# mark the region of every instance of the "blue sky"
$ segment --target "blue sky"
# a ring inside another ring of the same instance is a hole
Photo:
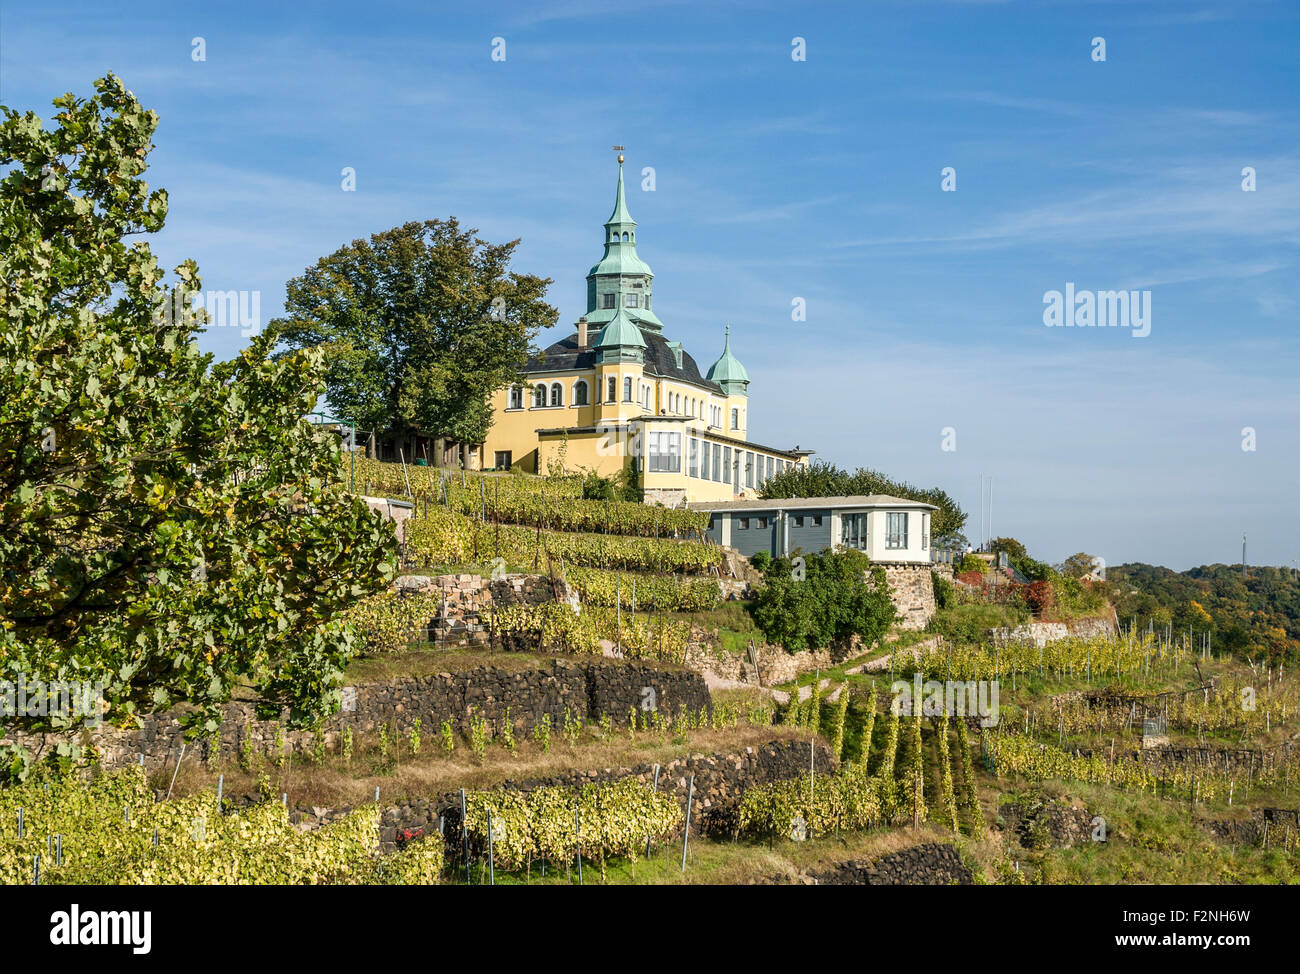
[[[417,3],[41,3],[0,2],[0,102],[49,117],[51,98],[114,70],[161,119],[149,179],[170,191],[170,221],[153,246],[166,267],[193,256],[209,289],[260,290],[263,319],[278,313],[286,280],[345,242],[407,221],[455,215],[493,241],[521,237],[516,266],[555,279],[550,294],[566,333],[584,308],[584,273],[600,254],[600,226],[612,206],[615,143],[624,144],[640,254],[656,271],[656,313],[705,367],[719,353],[724,321],[752,378],[750,434],[758,442],[814,448],[822,458],[949,490],[972,514],[968,536],[978,536],[979,474],[993,476],[993,534],[1012,534],[1049,561],[1086,549],[1112,564],[1139,559],[1176,568],[1238,560],[1242,531],[1250,536],[1250,561],[1289,565],[1300,556],[1300,344],[1300,231],[1299,6],[1289,2],[868,2],[833,4],[604,2],[441,4]],[[1070,282],[1078,289],[1151,291],[1151,330],[1043,327],[1043,295]],[[211,329],[203,347],[226,358],[247,341],[237,329]],[[956,169],[956,192],[941,191],[941,170]],[[356,192],[340,189],[345,166],[356,169]],[[655,168],[654,192],[639,189],[644,166]],[[806,300],[807,321],[791,320],[793,298]],[[792,38],[805,38],[806,61],[792,60]],[[1245,166],[1256,170],[1256,191],[1241,190]],[[1093,37],[1105,38],[1106,61],[1093,61]],[[1255,429],[1256,450],[1242,451],[1243,427]],[[956,430],[956,450],[941,450],[945,426]],[[191,59],[193,38],[204,38],[206,61]],[[505,61],[492,60],[493,38],[505,39]]]

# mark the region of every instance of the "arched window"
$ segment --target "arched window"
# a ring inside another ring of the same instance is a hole
[[[514,409],[522,409],[523,391],[522,387],[516,386],[511,388],[509,398],[509,408]]]
[[[633,381],[631,377],[624,377],[624,391],[623,398],[625,402],[633,402]]]
[[[561,384],[557,382],[552,384],[550,394],[550,406],[563,406],[563,393]]]
[[[573,400],[573,404],[577,406],[583,406],[588,405],[588,386],[586,380],[579,380],[574,384]]]

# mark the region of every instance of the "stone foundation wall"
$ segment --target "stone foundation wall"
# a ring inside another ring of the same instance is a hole
[[[905,630],[924,629],[937,610],[931,572],[934,566],[926,563],[918,565],[884,565],[885,576],[890,589],[891,597],[899,614],[898,626]]]
[[[687,491],[682,488],[648,488],[643,490],[643,503],[648,504],[656,504],[672,508],[684,507],[687,500]]]

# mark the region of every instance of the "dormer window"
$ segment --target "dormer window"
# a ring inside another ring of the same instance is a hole
[[[613,309],[617,307],[616,303],[617,295],[613,293],[608,293],[603,296],[603,309]]]
[[[635,308],[639,306],[638,297],[637,293],[626,293],[624,296],[624,307],[631,308]]]

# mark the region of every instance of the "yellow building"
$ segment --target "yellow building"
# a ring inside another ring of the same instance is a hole
[[[728,326],[722,354],[704,375],[680,342],[667,340],[652,307],[653,272],[636,254],[636,224],[627,212],[620,155],[615,207],[604,227],[604,255],[587,275],[587,310],[571,336],[551,345],[525,365],[526,384],[497,391],[493,400],[493,423],[481,453],[483,464],[499,470],[518,466],[529,472],[548,473],[561,466],[566,470],[593,469],[608,477],[630,467],[648,500],[677,505],[685,501],[714,501],[755,497],[765,480],[788,467],[804,463],[811,451],[763,446],[748,440],[748,375],[731,350]]]

